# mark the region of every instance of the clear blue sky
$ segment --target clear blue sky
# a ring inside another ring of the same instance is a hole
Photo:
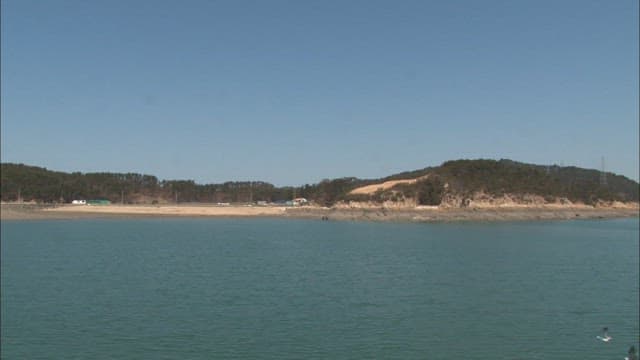
[[[602,155],[608,170],[638,180],[639,146],[638,0],[593,1],[424,1],[248,1],[2,0],[1,161],[18,162],[64,171],[146,172],[162,179],[195,179],[199,184],[235,180],[263,180],[279,185],[298,185],[343,176],[378,177],[462,158],[506,158],[540,164],[553,163],[599,169]]]

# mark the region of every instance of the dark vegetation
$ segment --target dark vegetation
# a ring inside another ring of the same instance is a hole
[[[441,166],[407,173],[406,178],[414,178],[429,174],[428,178],[411,185],[398,185],[386,192],[417,198],[419,204],[428,205],[438,205],[446,192],[464,198],[470,198],[474,193],[483,192],[492,196],[501,196],[506,194],[517,195],[531,194],[541,196],[551,203],[558,198],[565,198],[573,202],[582,202],[586,204],[594,204],[598,201],[639,201],[639,184],[625,177],[611,173],[606,173],[606,184],[601,183],[601,171],[572,167],[546,166],[521,163],[509,160],[480,160],[458,160],[445,162]],[[396,175],[383,180],[400,179],[404,178]]]
[[[304,197],[319,204],[328,206],[343,200],[380,202],[416,199],[420,205],[439,205],[446,193],[468,198],[479,190],[494,196],[508,194],[528,194],[539,195],[550,201],[561,198],[592,204],[598,201],[638,201],[639,184],[623,176],[606,173],[606,187],[600,183],[601,175],[599,171],[572,167],[544,166],[520,163],[509,160],[456,160],[445,162],[440,166],[396,174],[385,178],[366,180],[350,177],[322,181],[316,184],[293,187],[278,187],[265,182],[227,182],[220,184],[198,184],[190,180],[158,180],[155,176],[132,173],[64,173],[27,165],[6,163],[1,165],[0,192],[2,201],[31,200],[44,203],[70,202],[75,199],[105,199],[117,203],[150,203],[200,202],[213,203],[222,202],[245,203],[260,201],[275,202],[289,200],[295,197]],[[348,195],[350,191],[358,187],[390,180],[413,179],[429,175],[413,184],[400,184],[385,191],[379,191],[372,195]]]

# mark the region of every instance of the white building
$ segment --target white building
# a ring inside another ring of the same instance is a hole
[[[305,198],[304,198],[300,197],[302,198],[297,198],[293,199],[293,205],[296,206],[300,206],[308,204],[308,200]]]

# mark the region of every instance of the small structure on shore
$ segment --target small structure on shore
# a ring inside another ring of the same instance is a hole
[[[308,200],[305,198],[300,197],[292,200],[293,207],[294,206],[299,206],[306,205],[308,204]]]
[[[86,203],[88,205],[109,205],[112,203],[108,200],[100,199],[97,199],[93,200],[87,200]]]

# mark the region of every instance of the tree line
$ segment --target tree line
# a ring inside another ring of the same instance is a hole
[[[520,163],[509,160],[481,160],[450,160],[439,166],[401,173],[378,179],[361,179],[350,177],[323,180],[318,183],[294,187],[278,187],[263,181],[233,181],[216,184],[198,184],[191,180],[158,180],[156,176],[134,173],[111,173],[107,172],[89,173],[52,171],[45,168],[11,163],[1,163],[0,182],[1,201],[34,201],[48,203],[67,203],[77,199],[102,199],[117,203],[183,203],[187,202],[224,203],[282,202],[298,197],[304,197],[320,205],[330,206],[340,201],[367,201],[378,202],[414,199],[417,204],[438,205],[446,194],[469,196],[478,191],[497,196],[508,194],[534,194],[550,199],[560,197],[591,204],[601,200],[638,201],[638,183],[623,176],[606,173],[606,185],[601,182],[602,175],[599,171],[572,167],[546,166]],[[426,175],[430,175],[412,184],[401,184],[387,190],[368,195],[349,195],[350,191],[358,187],[391,180],[414,179]]]

